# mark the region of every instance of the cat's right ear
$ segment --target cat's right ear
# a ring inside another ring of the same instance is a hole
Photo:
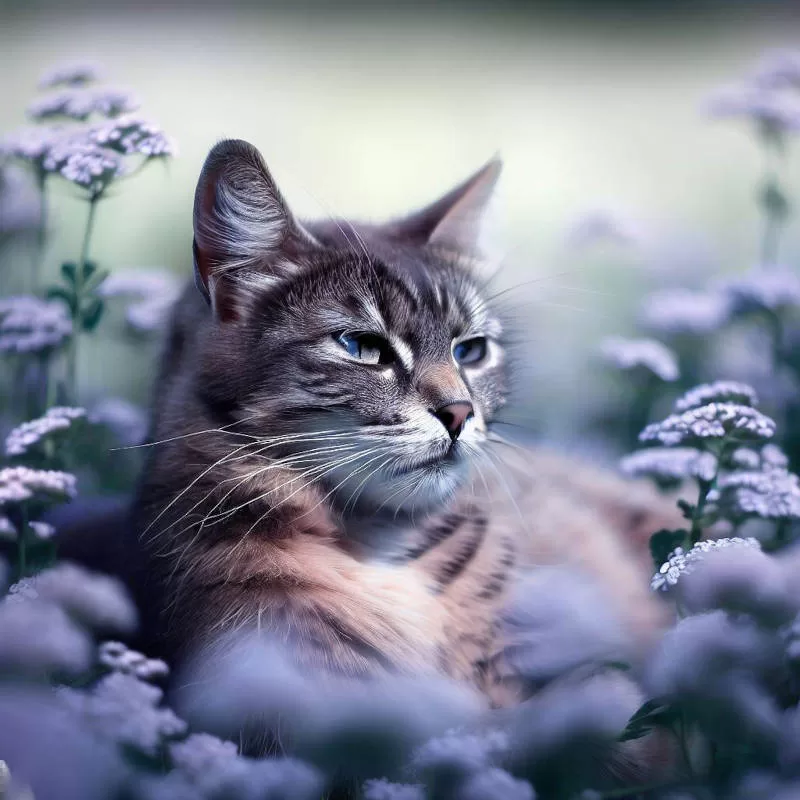
[[[196,285],[211,305],[216,315],[225,321],[239,316],[237,292],[252,278],[267,280],[287,274],[292,269],[292,259],[314,244],[313,239],[294,218],[273,180],[260,153],[253,145],[241,140],[226,140],[217,144],[210,152],[202,169],[195,194],[194,211],[194,252]]]

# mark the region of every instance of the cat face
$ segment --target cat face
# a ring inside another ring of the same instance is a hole
[[[251,435],[262,437],[271,454],[323,488],[330,500],[346,513],[411,512],[439,506],[464,482],[485,444],[488,423],[505,398],[503,328],[487,304],[474,253],[480,211],[497,176],[497,164],[489,166],[430,208],[385,227],[328,222],[302,226],[293,219],[256,150],[240,142],[224,142],[211,152],[199,184],[195,212],[196,278],[214,313],[213,357],[205,360],[204,375],[211,400],[229,407]]]

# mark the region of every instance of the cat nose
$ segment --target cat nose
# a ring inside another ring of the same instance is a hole
[[[432,412],[447,430],[452,441],[455,442],[461,433],[466,423],[474,414],[474,408],[470,402],[456,402],[448,404],[442,406]]]

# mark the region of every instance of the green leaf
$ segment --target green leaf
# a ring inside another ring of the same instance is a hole
[[[762,188],[760,200],[763,207],[770,215],[777,219],[783,220],[789,215],[790,209],[790,204],[788,199],[776,183],[770,181]]]
[[[650,537],[649,544],[650,552],[656,569],[660,568],[667,559],[674,549],[682,544],[688,536],[688,532],[683,529],[674,530],[662,529],[655,533]]]
[[[96,328],[102,317],[104,310],[104,304],[101,298],[93,297],[83,310],[82,319],[82,325],[84,331],[91,332]]]
[[[618,741],[628,741],[641,738],[657,727],[670,727],[678,717],[680,711],[675,707],[670,705],[662,700],[654,699],[646,702],[638,709],[630,719],[623,732],[618,736]]]
[[[77,271],[77,265],[73,262],[64,262],[61,266],[61,273],[64,278],[71,286],[75,286]]]
[[[83,265],[83,269],[82,273],[84,281],[91,277],[97,270],[97,266],[95,262],[90,261],[86,261]]]
[[[74,317],[77,306],[77,299],[73,291],[65,287],[55,286],[47,289],[47,297],[50,299],[55,299],[63,301],[69,309],[72,316]]]
[[[696,506],[683,499],[679,499],[677,502],[678,507],[682,512],[685,519],[692,521],[696,510]]]

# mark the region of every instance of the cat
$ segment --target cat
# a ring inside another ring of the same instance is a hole
[[[643,643],[657,630],[662,613],[648,589],[647,535],[677,522],[673,507],[651,490],[553,453],[518,448],[501,439],[491,425],[507,401],[514,367],[506,342],[508,332],[487,288],[489,267],[481,254],[481,223],[502,167],[495,159],[430,206],[382,225],[329,220],[303,224],[293,215],[255,147],[230,139],[213,147],[201,171],[194,202],[194,280],[176,305],[154,394],[150,452],[134,504],[132,531],[140,557],[137,597],[158,652],[176,662],[225,633],[257,629],[279,636],[302,667],[357,679],[387,672],[443,675],[471,686],[495,706],[512,705],[522,698],[503,661],[503,612],[516,577],[541,564],[568,564],[600,585],[632,636]]]

